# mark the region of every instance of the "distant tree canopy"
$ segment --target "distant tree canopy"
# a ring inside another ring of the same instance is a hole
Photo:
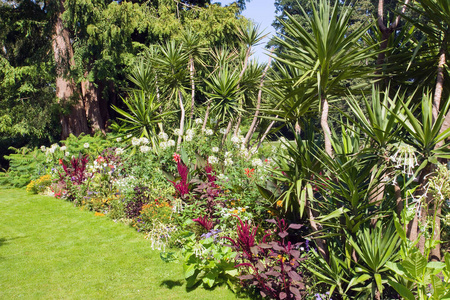
[[[173,39],[181,39],[185,28],[190,28],[198,34],[204,43],[213,46],[225,44],[237,46],[239,42],[237,28],[246,21],[239,13],[245,4],[245,0],[225,7],[212,3],[208,0],[162,0],[140,1],[70,0],[19,0],[0,2],[0,45],[0,144],[9,144],[47,140],[67,136],[71,133],[91,133],[98,130],[105,130],[108,120],[114,117],[114,111],[110,110],[110,104],[120,105],[120,96],[128,83],[126,76],[139,53],[147,47]]]

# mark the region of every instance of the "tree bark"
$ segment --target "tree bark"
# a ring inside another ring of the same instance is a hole
[[[207,122],[209,115],[211,104],[211,102],[209,102],[207,106],[207,108],[205,114],[204,121],[202,126],[202,130],[203,132],[206,128]]]
[[[246,136],[245,135],[244,143],[242,143],[246,146],[251,138],[255,129],[259,113],[261,103],[262,95],[262,88],[264,83],[264,79],[268,70],[270,66],[272,57],[270,56],[267,64],[262,74],[260,81],[260,85],[258,93],[256,109],[252,122]],[[271,53],[273,52],[273,48],[272,47]]]
[[[64,27],[61,17],[64,11],[64,1],[60,0],[58,3],[58,10],[52,40],[52,45],[56,67],[56,95],[61,106],[66,107],[66,106],[70,107],[70,114],[62,114],[60,120],[62,128],[61,138],[65,140],[71,133],[77,136],[82,133],[86,133],[89,131],[82,98],[76,92],[76,86],[74,81],[68,77],[69,67],[74,64],[73,57],[73,52],[68,29]]]
[[[269,125],[264,133],[261,138],[258,144],[257,149],[259,149],[262,144],[263,141],[266,137],[275,123],[275,121],[272,121]],[[278,118],[278,116],[277,114],[275,118]]]
[[[321,101],[322,105],[321,122],[320,120],[321,125],[324,135],[325,148],[325,152],[331,157],[333,156],[331,141],[331,132],[328,124],[328,120],[329,106],[327,99],[323,95]]]
[[[191,89],[191,106],[190,119],[191,123],[194,115],[195,99],[195,80],[194,82],[195,70],[194,60],[192,56],[192,54],[189,59],[190,61],[190,71]]]
[[[313,236],[315,237],[315,241],[318,249],[318,251],[323,258],[324,258],[327,263],[329,263],[329,255],[325,240],[320,238],[319,238],[317,233],[319,230],[318,224],[315,221],[315,214],[311,207],[311,203],[308,201],[307,211],[308,213],[310,225],[313,232]]]
[[[90,125],[91,129],[91,133],[95,133],[96,131],[100,131],[105,134],[105,126],[101,112],[99,102],[99,92],[97,87],[87,79],[81,82],[81,88],[84,105],[85,109],[86,117]],[[85,74],[85,78],[87,78],[88,73],[86,70]]]
[[[181,148],[181,144],[183,136],[184,130],[185,114],[185,110],[183,102],[183,99],[181,91],[179,91],[178,94],[180,107],[181,111],[180,124],[180,132],[178,137],[177,146],[177,150],[178,152]]]

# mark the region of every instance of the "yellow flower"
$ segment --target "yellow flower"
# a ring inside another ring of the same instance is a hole
[[[238,214],[239,211],[238,210],[234,210],[233,212],[234,214]]]
[[[95,214],[93,215],[98,216],[105,216],[105,214],[99,212],[95,212]]]
[[[235,204],[235,202],[233,201],[231,201],[231,206],[234,206]]]
[[[243,213],[244,212],[246,211],[246,208],[243,208],[241,209]]]
[[[282,200],[278,200],[280,201],[276,201],[278,202],[276,203],[278,207],[281,207],[283,202]]]

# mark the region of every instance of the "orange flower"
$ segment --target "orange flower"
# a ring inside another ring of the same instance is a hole
[[[241,211],[244,212],[246,211],[246,208],[242,208]]]
[[[283,202],[284,201],[280,200],[278,201],[277,201],[276,205],[279,207],[281,207]]]
[[[249,178],[251,178],[255,170],[255,169],[252,168],[252,169],[247,168],[243,171],[245,171],[245,175]]]

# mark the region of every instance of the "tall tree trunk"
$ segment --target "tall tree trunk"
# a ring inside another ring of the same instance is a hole
[[[195,80],[194,82],[195,70],[194,60],[192,56],[192,54],[189,59],[190,61],[190,72],[191,90],[191,106],[190,119],[191,123],[194,115],[195,99]]]
[[[320,123],[324,134],[325,150],[326,153],[331,157],[333,156],[331,140],[331,132],[328,123],[329,104],[325,96],[322,96],[321,102],[322,106],[321,119]]]
[[[184,132],[185,113],[185,107],[184,109],[183,99],[181,91],[179,91],[178,94],[180,107],[181,111],[180,124],[180,133],[178,137],[177,146],[177,147],[178,152],[181,148],[181,144]]]
[[[444,83],[444,70],[446,62],[447,42],[448,31],[444,33],[444,34],[439,55],[439,60],[437,69],[437,73],[436,84],[434,94],[432,111],[433,125],[436,120],[439,114],[441,100]],[[441,202],[436,199],[428,199],[430,203],[434,201],[433,211],[433,215],[435,215],[434,223],[435,229],[433,235],[433,240],[439,241],[441,237],[440,227],[441,217]],[[439,242],[431,251],[430,255],[432,260],[440,261],[441,257],[441,248]],[[448,124],[447,120],[448,112],[442,126],[440,129],[440,132],[444,132],[448,128]],[[443,140],[437,144],[435,148],[439,148],[443,146],[444,142]]]
[[[262,88],[264,83],[264,79],[268,70],[270,66],[272,57],[270,56],[269,55],[269,60],[262,74],[260,81],[260,85],[258,93],[256,109],[252,122],[246,136],[245,135],[244,143],[242,143],[246,146],[251,138],[255,129],[259,113],[261,103],[262,95]],[[273,52],[273,48],[272,47],[271,53]]]
[[[275,123],[275,121],[272,121],[269,125],[264,133],[261,138],[258,144],[257,149],[259,149],[262,144],[262,143],[268,134]],[[275,118],[278,118],[278,116],[277,114]]]
[[[320,229],[318,224],[316,223],[315,218],[317,217],[315,212],[311,209],[311,204],[308,200],[307,209],[310,224],[317,247],[318,251],[323,258],[324,258],[327,263],[329,263],[329,255],[325,240],[321,238],[319,238],[317,233]]]
[[[52,39],[52,45],[56,67],[56,95],[61,106],[66,107],[66,106],[70,107],[70,113],[61,115],[61,121],[62,131],[61,138],[64,139],[73,134],[77,136],[82,133],[87,133],[89,130],[84,109],[83,100],[76,92],[76,86],[74,81],[68,77],[69,66],[74,64],[73,57],[73,50],[70,41],[69,31],[63,25],[61,17],[64,11],[64,1],[60,0],[58,3],[58,11],[54,29],[54,33]]]
[[[232,123],[232,120],[230,120],[226,129],[226,131],[223,136],[221,146],[222,148],[223,146],[224,145],[228,135],[231,129],[233,121]]]
[[[91,127],[92,133],[99,131],[105,133],[104,123],[100,108],[99,101],[99,92],[97,87],[91,82],[87,79],[88,71],[85,71],[85,77],[86,79],[81,82],[81,88],[84,105],[85,109],[86,117]]]
[[[379,0],[378,5],[377,13],[378,17],[377,22],[378,27],[381,33],[380,51],[377,58],[377,67],[376,74],[383,74],[382,69],[385,62],[386,55],[386,51],[388,44],[389,39],[391,34],[395,31],[399,24],[400,20],[400,15],[398,15],[392,23],[391,23],[388,28],[385,24],[384,15],[384,0]],[[404,14],[406,10],[409,0],[405,0],[403,7],[402,5],[401,13]],[[379,81],[378,84],[379,86]]]
[[[211,102],[208,102],[207,108],[205,114],[204,121],[202,127],[202,133],[206,128],[206,127],[209,115],[211,104]]]

